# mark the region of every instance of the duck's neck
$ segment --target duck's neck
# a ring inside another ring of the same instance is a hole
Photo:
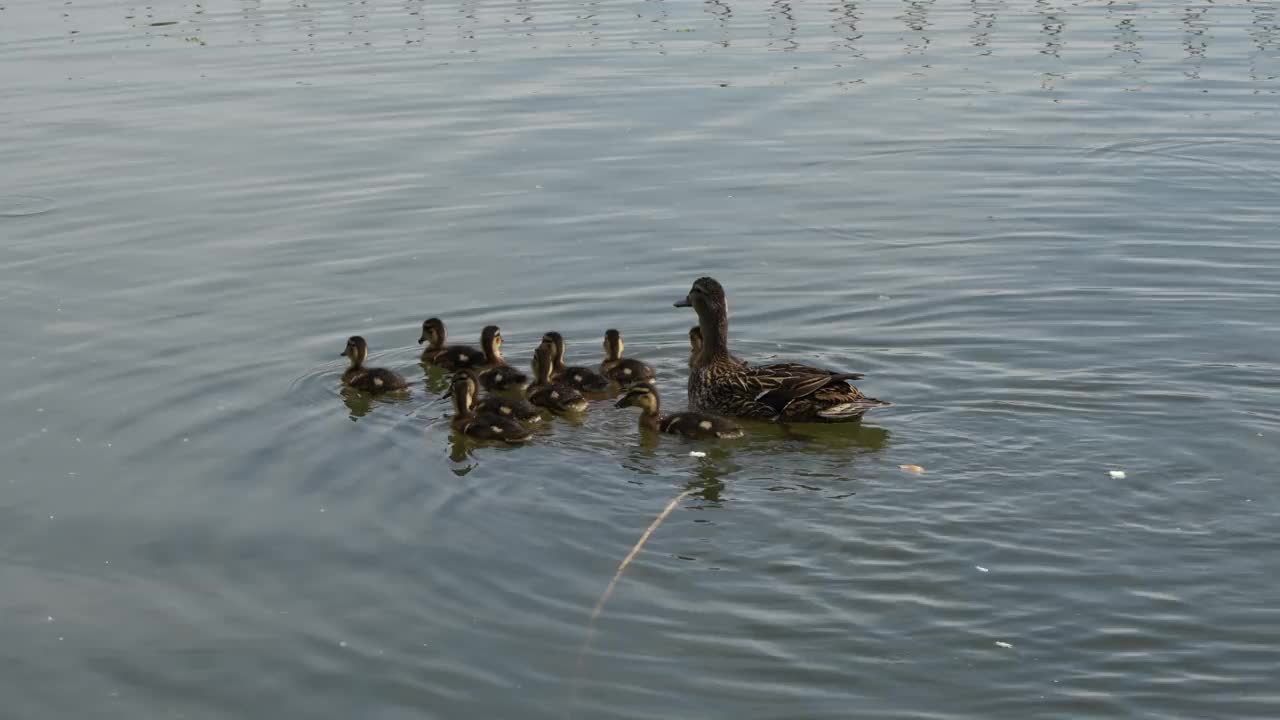
[[[642,410],[639,419],[640,427],[647,430],[658,431],[660,423],[661,417],[659,410],[656,407],[651,409],[646,408]]]
[[[702,336],[702,342],[701,351],[698,357],[698,364],[703,365],[716,358],[728,356],[728,315],[726,307],[715,305],[709,305],[699,309],[699,325]]]
[[[487,364],[494,365],[498,365],[505,364],[501,351],[497,348],[496,343],[490,342],[485,345],[483,349]]]
[[[551,374],[551,365],[546,353],[539,352],[535,352],[531,368],[533,372],[533,385],[545,385],[550,384]]]
[[[555,347],[554,357],[552,361],[552,365],[551,370],[553,374],[562,373],[566,366],[564,361],[565,347],[563,343],[557,343]]]
[[[606,345],[605,356],[605,362],[615,364],[619,362],[622,358],[622,348],[620,343],[610,343]]]
[[[456,388],[452,393],[451,398],[454,410],[455,417],[464,417],[469,415],[471,411],[470,403],[470,399],[465,389],[461,388]]]

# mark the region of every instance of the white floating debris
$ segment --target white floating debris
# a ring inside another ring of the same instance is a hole
[[[1006,649],[1012,649],[1013,645],[1009,643],[1001,641],[996,641],[995,644],[997,646]]]
[[[689,452],[689,457],[701,458],[706,457],[706,452],[694,450]]]
[[[898,467],[905,471],[915,474],[922,474],[926,471],[922,466],[914,464],[903,464]]]
[[[54,622],[54,617],[52,616],[48,616],[47,618],[47,622]]]
[[[1125,479],[1126,475],[1125,471],[1119,470],[1112,470],[1108,472],[1112,479]]]
[[[344,648],[348,646],[347,645],[346,641],[340,641],[339,646]]]
[[[989,569],[985,567],[981,566],[975,566],[975,568],[979,571],[983,573],[988,573]]]

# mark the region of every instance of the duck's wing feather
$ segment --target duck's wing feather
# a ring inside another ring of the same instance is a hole
[[[846,380],[858,380],[866,377],[861,373],[846,373],[827,370],[793,362],[783,362],[752,366],[753,370],[782,374],[824,374],[830,376],[838,376]]]
[[[747,374],[745,379],[748,385],[754,385],[758,392],[753,401],[771,408],[776,414],[782,414],[789,404],[812,395],[826,388],[835,387],[842,394],[857,391],[845,382],[862,376],[856,373],[832,373],[811,368],[809,373],[802,374],[793,369],[782,371],[766,367],[752,368]]]

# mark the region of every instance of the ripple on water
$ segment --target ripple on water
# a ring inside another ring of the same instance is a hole
[[[37,196],[19,195],[0,195],[0,217],[19,217],[43,214],[52,211],[57,207],[57,203],[51,198]]]

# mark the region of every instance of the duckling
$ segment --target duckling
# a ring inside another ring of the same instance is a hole
[[[450,392],[454,408],[454,415],[451,421],[451,427],[458,433],[481,440],[495,440],[511,444],[517,444],[529,441],[532,437],[530,431],[510,418],[478,410],[475,401],[479,381],[472,372],[464,370],[454,376],[451,383]]]
[[[481,337],[481,347],[485,357],[479,379],[484,388],[492,392],[500,392],[508,390],[522,390],[529,384],[528,376],[507,364],[501,353],[501,347],[503,340],[499,326],[489,325],[483,329]]]
[[[534,382],[527,389],[528,400],[535,405],[546,408],[557,414],[568,412],[581,412],[587,409],[588,403],[578,390],[568,386],[552,382],[551,377],[552,360],[555,351],[551,344],[543,343],[535,350],[533,362]]]
[[[378,393],[408,389],[408,383],[401,375],[384,368],[367,368],[363,366],[368,354],[368,345],[362,336],[353,336],[348,339],[345,349],[339,356],[349,358],[350,366],[342,375],[342,382],[355,389],[372,393]]]
[[[463,345],[454,345],[450,346],[446,344],[447,336],[445,325],[439,318],[432,317],[423,322],[421,335],[418,344],[427,343],[421,357],[423,361],[450,371],[456,371],[465,368],[482,366],[485,362],[484,353],[472,347]]]
[[[651,382],[656,378],[656,374],[650,366],[638,360],[622,357],[624,344],[618,329],[607,329],[603,343],[604,359],[600,367],[600,373],[622,386],[626,386],[640,382]]]
[[[553,380],[575,389],[588,392],[603,392],[609,388],[609,379],[586,367],[566,367],[564,362],[565,348],[565,342],[562,335],[558,332],[549,332],[543,335],[542,343],[551,347],[552,371]]]
[[[642,411],[639,422],[641,429],[679,435],[693,439],[728,439],[742,437],[743,431],[737,424],[723,417],[693,412],[683,412],[665,416],[660,414],[660,399],[656,387],[649,383],[641,383],[632,386],[622,398],[614,405],[618,408],[639,407]]]
[[[474,409],[476,413],[494,415],[524,421],[537,421],[542,419],[541,411],[535,406],[523,398],[511,398],[495,395],[489,395],[474,402]],[[464,370],[459,373],[468,373],[478,385],[478,377],[472,370]]]
[[[703,277],[694,282],[686,297],[675,303],[676,307],[692,307],[698,315],[702,345],[691,369],[688,385],[690,406],[735,416],[799,422],[857,422],[868,411],[891,403],[866,396],[847,382],[862,377],[856,373],[841,373],[796,363],[781,363],[756,367],[747,365],[729,353],[727,301],[723,285],[709,277]]]

